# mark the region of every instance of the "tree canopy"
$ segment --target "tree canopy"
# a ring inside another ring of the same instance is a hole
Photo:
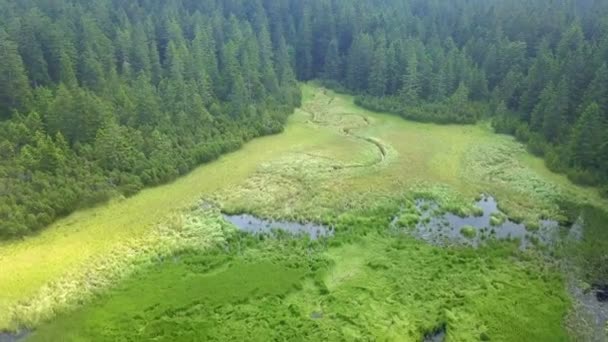
[[[608,184],[608,2],[600,0],[559,0],[548,6],[545,0],[463,0],[441,1],[415,0],[246,0],[154,1],[0,0],[0,207],[0,236],[9,237],[27,234],[80,207],[93,205],[118,194],[131,195],[143,187],[166,182],[258,135],[280,132],[288,114],[301,102],[296,80],[322,79],[328,85],[357,95],[356,103],[371,109],[392,112],[409,119],[442,123],[471,123],[491,117],[498,132],[515,134],[536,153],[546,156],[550,168],[568,173],[573,180],[589,184]]]

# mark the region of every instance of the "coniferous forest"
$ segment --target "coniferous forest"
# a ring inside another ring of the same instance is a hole
[[[130,196],[145,187],[167,182],[255,137],[280,132],[289,114],[300,104],[301,96],[297,81],[320,80],[328,87],[357,95],[356,103],[371,110],[391,112],[408,119],[441,123],[475,123],[482,120],[491,121],[496,132],[514,135],[534,153],[544,157],[549,169],[567,174],[574,182],[607,188],[608,178],[608,2],[601,0],[448,0],[354,0],[137,0],[0,0],[0,237],[27,235],[80,208],[89,207],[119,195]]]

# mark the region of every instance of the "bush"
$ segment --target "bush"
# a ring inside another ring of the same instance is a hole
[[[492,121],[492,126],[496,133],[503,134],[515,135],[519,124],[518,120],[512,116],[497,116]]]
[[[424,103],[419,105],[405,105],[396,97],[376,97],[366,95],[355,97],[355,104],[371,111],[380,112],[385,112],[397,114],[406,119],[421,122],[432,122],[442,124],[475,124],[486,107],[482,105],[474,102],[468,102],[463,105],[455,107],[447,102]]]
[[[573,182],[585,186],[592,186],[597,184],[599,180],[597,176],[592,172],[588,170],[574,169],[569,170],[567,174],[569,179]]]
[[[477,231],[475,227],[471,226],[465,226],[461,228],[460,233],[465,237],[469,239],[472,239],[476,237],[477,235]]]
[[[490,219],[490,224],[495,227],[503,225],[507,219],[506,215],[505,215],[501,213],[492,213]]]
[[[602,196],[604,198],[608,198],[608,185],[604,185],[606,186],[601,187],[599,191],[601,197]]]
[[[339,82],[334,80],[323,79],[318,81],[321,86],[332,90],[338,93],[345,94],[349,94],[353,93],[351,92]]]
[[[545,154],[545,163],[548,169],[549,168],[551,171],[556,172],[563,172],[564,170],[563,158],[560,158],[560,154],[553,148],[549,148],[547,152]]]
[[[540,135],[534,134],[533,133],[529,135],[528,144],[528,150],[533,154],[541,157],[545,155],[545,151],[547,150],[547,146],[545,141],[544,140]]]
[[[520,141],[526,143],[528,142],[530,138],[530,133],[531,135],[529,128],[526,123],[521,123],[517,129],[516,130],[515,135],[518,141]]]

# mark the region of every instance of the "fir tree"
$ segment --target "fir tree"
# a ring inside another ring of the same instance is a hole
[[[28,81],[23,63],[17,49],[17,45],[10,40],[6,32],[0,28],[0,60],[2,61],[0,64],[0,118],[9,118],[13,109],[25,111],[29,108],[31,100],[31,93],[28,85]]]

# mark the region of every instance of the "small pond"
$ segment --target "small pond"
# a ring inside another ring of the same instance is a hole
[[[533,244],[549,245],[559,237],[559,225],[557,221],[545,220],[539,222],[539,228],[534,230],[527,229],[524,224],[514,222],[508,219],[499,209],[496,200],[490,196],[485,196],[475,204],[482,210],[482,215],[462,217],[451,213],[437,215],[438,207],[436,203],[426,200],[419,200],[415,203],[421,215],[419,222],[412,231],[414,235],[426,241],[439,245],[458,244],[477,246],[488,240],[520,240],[522,248],[526,248]],[[391,223],[395,229],[399,216]],[[502,216],[501,220],[495,219]]]
[[[324,237],[330,237],[334,235],[334,229],[321,225],[310,223],[303,223],[284,221],[267,220],[261,219],[251,215],[243,214],[241,215],[224,215],[224,218],[242,231],[253,234],[272,234],[277,230],[285,232],[295,236],[307,235],[310,239],[315,240]]]
[[[0,332],[0,342],[17,342],[25,340],[31,333],[31,331],[29,330],[23,330],[17,333],[12,333]]]
[[[446,338],[447,330],[446,326],[444,325],[441,326],[435,330],[425,335],[423,342],[444,342]]]

